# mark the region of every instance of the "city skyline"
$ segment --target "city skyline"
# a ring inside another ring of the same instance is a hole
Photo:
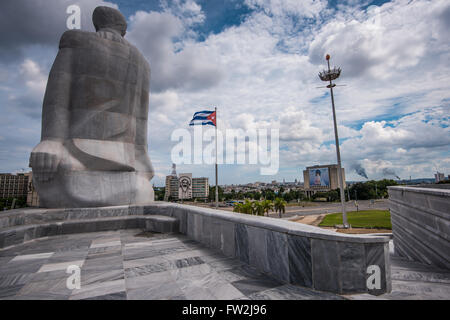
[[[355,172],[363,167],[369,179],[397,178],[431,178],[436,171],[448,173],[450,169],[450,111],[449,68],[450,5],[445,0],[427,1],[344,1],[338,6],[335,1],[264,1],[256,0],[213,2],[209,1],[78,1],[81,11],[81,29],[92,31],[90,16],[94,7],[101,4],[118,7],[126,16],[129,26],[126,39],[138,47],[150,63],[152,70],[148,135],[149,151],[156,173],[151,183],[161,187],[172,163],[170,158],[171,148],[177,143],[170,140],[172,131],[179,128],[189,129],[189,121],[195,111],[218,106],[218,129],[255,129],[279,128],[280,132],[280,170],[274,176],[261,176],[257,165],[219,165],[219,185],[301,179],[305,167],[336,163],[331,110],[327,90],[316,88],[322,84],[317,75],[325,66],[324,54],[331,53],[332,63],[343,68],[339,83],[347,86],[336,88],[336,108],[343,164],[348,181],[365,179]],[[66,30],[67,8],[71,1],[50,0],[40,7],[35,2],[22,0],[2,4],[1,21],[9,32],[1,41],[0,58],[0,104],[2,113],[0,131],[0,172],[15,172],[28,171],[29,154],[40,138],[42,100],[50,67],[57,52],[59,36]],[[214,180],[214,165],[181,165],[180,170]],[[14,27],[21,20],[21,28]]]

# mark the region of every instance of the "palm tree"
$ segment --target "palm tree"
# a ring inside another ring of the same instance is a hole
[[[249,200],[245,200],[245,203],[238,203],[234,206],[233,211],[236,212],[246,214],[253,214],[253,208],[252,204]]]
[[[274,202],[274,207],[276,212],[279,212],[279,218],[281,218],[283,212],[284,213],[285,213],[286,201],[281,198],[276,198]]]
[[[268,216],[268,214],[270,210],[274,210],[274,206],[272,201],[270,200],[263,200],[261,204],[262,204],[264,213]]]
[[[256,201],[255,200],[252,204],[253,214],[260,216],[263,216],[264,214],[264,208],[262,204],[262,202]]]
[[[234,205],[233,212],[243,213],[243,204],[239,203],[237,203]]]

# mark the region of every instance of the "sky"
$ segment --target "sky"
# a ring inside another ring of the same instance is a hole
[[[140,50],[151,66],[148,132],[149,154],[155,169],[154,185],[162,186],[171,169],[171,150],[178,143],[170,138],[175,129],[187,128],[194,112],[218,107],[218,129],[279,129],[279,172],[273,175],[261,175],[259,165],[224,164],[219,166],[219,184],[303,180],[302,172],[307,166],[336,163],[336,156],[330,96],[317,74],[325,68],[325,54],[331,54],[331,65],[342,67],[342,73],[336,84],[346,85],[335,89],[336,110],[342,161],[347,180],[366,180],[354,170],[363,167],[369,179],[393,178],[395,174],[404,179],[431,178],[437,170],[450,175],[450,2],[446,0],[396,0],[390,1],[344,0],[124,0],[105,2],[97,0],[3,0],[0,4],[0,28],[3,32],[0,43],[0,172],[27,172],[30,152],[40,142],[42,102],[49,72],[57,52],[60,35],[67,30],[67,6],[75,4],[81,8],[81,30],[94,31],[91,19],[93,9],[100,4],[118,8],[127,19],[128,29],[125,38]],[[192,172],[194,177],[205,176],[214,184],[214,164],[180,164],[177,172]]]

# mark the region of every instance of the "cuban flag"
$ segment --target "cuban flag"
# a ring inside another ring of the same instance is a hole
[[[216,126],[216,112],[214,111],[201,111],[195,113],[189,125],[191,126],[196,125],[211,125]]]

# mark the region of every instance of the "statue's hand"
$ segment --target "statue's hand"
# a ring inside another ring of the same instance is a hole
[[[64,147],[62,142],[53,140],[43,140],[35,147],[31,153],[29,164],[29,166],[33,169],[33,173],[38,181],[47,181],[52,179],[58,168],[60,162]]]

